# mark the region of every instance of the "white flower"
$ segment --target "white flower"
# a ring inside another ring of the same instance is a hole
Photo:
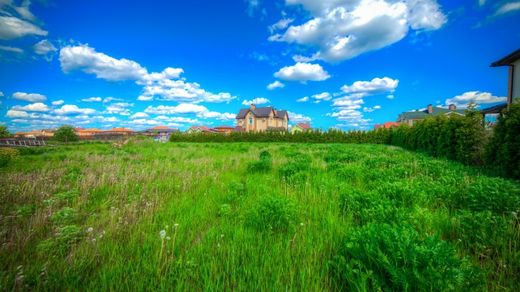
[[[172,237],[168,236],[167,235],[166,240],[170,241],[168,240],[171,240],[171,238]]]
[[[163,239],[166,237],[166,230],[161,230],[159,234],[160,234],[160,238]]]
[[[93,232],[93,228],[91,227],[90,227],[87,229],[87,233],[89,233]]]

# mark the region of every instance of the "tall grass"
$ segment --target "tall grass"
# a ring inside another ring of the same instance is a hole
[[[488,290],[520,290],[520,220],[520,183],[504,179],[488,177],[478,169],[405,151],[394,146],[341,144],[227,143],[177,143],[155,144],[145,140],[117,147],[102,142],[24,151],[12,156],[0,172],[0,290],[311,290],[444,290],[479,289]]]

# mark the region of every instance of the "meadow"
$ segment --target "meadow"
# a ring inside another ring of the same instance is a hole
[[[231,143],[157,143],[136,140],[119,147],[106,143],[85,143],[43,148],[22,149],[0,168],[0,290],[169,290],[193,291],[208,290],[271,291],[294,290],[312,291],[337,290],[499,290],[520,291],[520,182],[513,180],[490,176],[481,169],[408,151],[396,146],[359,144]]]

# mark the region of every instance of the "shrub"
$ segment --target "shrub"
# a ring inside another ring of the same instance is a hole
[[[57,141],[64,142],[72,142],[77,141],[80,139],[79,138],[76,134],[74,128],[71,126],[62,126],[58,128],[54,134],[53,139]]]
[[[457,257],[451,245],[434,236],[421,237],[413,228],[405,226],[392,226],[385,224],[370,224],[356,230],[349,234],[329,264],[332,275],[338,286],[346,290],[367,291],[427,291],[461,290],[479,285],[478,272],[465,260]]]
[[[472,210],[473,211],[490,211],[499,214],[503,214],[513,212],[520,212],[520,187],[515,183],[499,178],[493,178],[481,177],[466,190],[453,194],[452,198],[455,208]]]
[[[261,199],[246,216],[246,224],[258,230],[274,232],[285,232],[291,228],[296,223],[298,219],[297,207],[292,201],[287,198],[278,196],[269,196]]]
[[[269,172],[272,168],[272,161],[271,154],[267,151],[262,151],[259,156],[259,160],[250,162],[248,166],[248,170],[252,172],[256,172],[263,173]]]
[[[19,156],[19,152],[17,149],[7,148],[0,148],[0,167],[6,166],[9,162],[18,156]]]
[[[485,150],[485,159],[487,164],[501,175],[518,179],[520,179],[520,103],[513,103],[509,108],[505,110],[499,115],[497,124],[494,129],[494,133]]]

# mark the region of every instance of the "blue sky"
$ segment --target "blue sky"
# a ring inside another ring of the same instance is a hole
[[[0,122],[13,131],[56,127],[64,123],[87,128],[127,127],[139,130],[161,124],[183,129],[193,125],[235,125],[234,115],[252,100],[260,106],[268,105],[289,111],[292,123],[307,121],[318,128],[369,129],[378,123],[395,120],[402,111],[424,108],[430,103],[445,106],[451,102],[463,107],[473,100],[483,107],[503,101],[507,91],[507,68],[490,68],[489,64],[520,47],[520,1],[467,0],[463,1],[417,0],[315,0],[145,1],[35,1],[0,0]]]

